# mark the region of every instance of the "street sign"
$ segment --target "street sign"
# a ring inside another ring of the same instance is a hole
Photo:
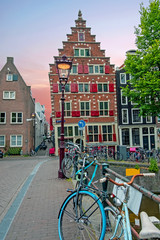
[[[84,128],[86,124],[84,120],[80,120],[78,123],[79,128]]]
[[[61,123],[61,120],[56,120],[56,123]],[[65,123],[65,120],[64,121]]]

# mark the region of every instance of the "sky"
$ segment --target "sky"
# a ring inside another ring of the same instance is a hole
[[[49,64],[55,63],[53,56],[58,56],[58,49],[63,47],[62,42],[67,40],[66,35],[71,33],[71,27],[75,27],[75,20],[78,19],[78,11],[81,10],[83,19],[86,20],[86,26],[91,28],[91,34],[96,35],[96,41],[101,43],[101,49],[105,50],[105,56],[110,58],[110,63],[115,65],[115,67],[122,65],[125,59],[126,50],[136,49],[135,42],[136,37],[134,32],[140,21],[140,3],[143,2],[145,7],[149,6],[149,0],[80,0],[82,1],[74,0],[26,0],[0,0],[0,7],[1,11],[0,18],[0,71],[6,63],[8,57],[14,57],[14,63],[22,77],[28,86],[31,86],[32,94],[36,101],[45,106],[45,113],[48,123],[51,112],[50,90],[48,72],[49,74]]]

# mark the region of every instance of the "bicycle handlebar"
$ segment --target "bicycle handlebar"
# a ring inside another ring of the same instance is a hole
[[[155,173],[141,173],[143,174],[138,174],[133,176],[129,182],[125,183],[119,183],[110,178],[108,174],[106,174],[106,176],[104,178],[100,179],[100,183],[102,183],[106,181],[107,180],[108,180],[114,184],[118,186],[125,186],[126,184],[131,185],[136,177],[141,176],[147,177],[151,177],[155,176]]]

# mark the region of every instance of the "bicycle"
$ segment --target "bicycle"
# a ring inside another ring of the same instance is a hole
[[[83,159],[83,164],[81,169],[76,174],[80,173],[80,179],[77,190],[68,190],[72,192],[65,200],[61,207],[58,217],[58,227],[59,237],[61,240],[82,239],[98,239],[103,240],[105,232],[106,218],[104,208],[102,203],[99,197],[93,192],[98,190],[87,184],[85,189],[84,175],[87,166],[85,166],[86,160],[86,155]],[[93,179],[90,181],[90,184]]]
[[[63,175],[67,178],[74,178],[76,172],[78,168],[78,155],[81,153],[80,150],[79,146],[71,142],[68,142],[67,141],[66,146],[68,150],[69,151],[65,153],[65,155],[64,159],[63,159],[61,164],[61,168]]]
[[[60,240],[83,239],[97,239],[101,240],[112,239],[120,239],[124,235],[125,239],[132,239],[128,214],[127,204],[128,192],[128,184],[131,184],[136,176],[153,176],[153,174],[141,174],[134,176],[129,183],[123,183],[126,187],[126,197],[123,203],[123,211],[119,212],[116,208],[108,206],[104,208],[103,205],[103,201],[107,199],[107,193],[103,191],[88,185],[85,188],[83,179],[85,175],[83,175],[85,167],[85,160],[84,158],[82,169],[81,179],[79,187],[71,193],[65,200],[61,207],[58,217],[58,228],[59,236]],[[103,182],[108,180],[116,184],[114,180],[107,176],[99,181]],[[126,225],[126,219],[127,221],[127,228]]]
[[[153,173],[141,173],[143,174],[138,174],[133,176],[131,180],[128,182],[119,183],[110,178],[108,174],[107,174],[105,178],[101,179],[101,182],[108,181],[109,181],[118,186],[119,187],[121,186],[125,188],[123,188],[124,194],[124,198],[123,202],[122,202],[117,198],[115,196],[114,201],[114,205],[115,203],[116,207],[120,207],[121,205],[122,204],[122,208],[117,211],[118,210],[109,206],[108,205],[105,209],[106,215],[106,228],[107,234],[105,237],[105,239],[120,239],[122,238],[126,240],[132,240],[131,228],[130,225],[129,214],[127,204],[130,196],[129,195],[129,188],[130,186],[133,182],[136,177],[141,176],[145,176],[143,177],[150,176],[148,177],[155,176],[155,174]]]

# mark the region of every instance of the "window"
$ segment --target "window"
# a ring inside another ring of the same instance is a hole
[[[64,135],[67,136],[73,136],[73,130],[72,126],[68,126],[70,127],[64,127]]]
[[[81,48],[77,48],[79,49],[74,49],[74,56],[81,57],[85,57],[90,56],[90,54],[89,49]]]
[[[111,125],[107,126],[105,125],[103,126],[102,127],[102,131],[103,141],[112,141],[112,135],[113,137],[112,130],[112,126]]]
[[[65,87],[65,92],[70,92],[70,84],[66,84]],[[61,84],[59,84],[59,90],[61,93],[62,89]]]
[[[127,105],[128,104],[128,100],[126,96],[123,96],[123,90],[121,90],[121,104],[123,105]]]
[[[89,142],[98,142],[98,126],[97,125],[95,126],[88,126],[88,130]]]
[[[128,109],[122,109],[122,123],[124,124],[128,124]]]
[[[70,116],[71,110],[70,102],[64,102],[64,115],[65,117]]]
[[[79,32],[78,35],[78,40],[81,41],[85,41],[85,36],[84,32]]]
[[[98,86],[98,92],[108,92],[108,84],[104,83],[99,83]]]
[[[139,109],[132,109],[132,122],[135,123],[141,123],[142,122],[142,118],[140,115],[139,117],[140,111]]]
[[[65,92],[70,92],[70,84],[66,84],[65,87]]]
[[[159,114],[157,119],[158,123],[160,123],[160,116]]]
[[[89,73],[94,74],[103,74],[104,72],[104,66],[102,65],[89,65]]]
[[[81,116],[89,116],[90,108],[90,103],[88,102],[80,102]]]
[[[120,73],[120,83],[122,84],[126,84],[126,74],[124,73]]]
[[[93,73],[93,65],[89,65],[89,73]]]
[[[108,108],[108,102],[101,102],[99,103],[100,115],[103,116],[108,116],[108,111],[109,113]]]
[[[79,136],[79,132],[80,134],[78,127],[78,126],[73,127],[76,129],[74,129],[75,131],[75,136]]]
[[[11,114],[11,123],[18,124],[23,123],[23,113],[13,112]]]
[[[79,92],[89,92],[89,84],[79,83]]]
[[[146,119],[147,124],[148,123],[152,123],[152,117],[151,116],[147,116]]]
[[[0,112],[0,124],[5,124],[6,122],[6,113],[4,112]]]
[[[140,139],[139,128],[133,128],[132,131],[132,142],[134,146],[141,144],[140,143]]]
[[[77,72],[77,65],[72,65],[71,73],[76,74]]]
[[[3,91],[3,99],[15,99],[15,91]]]
[[[10,138],[10,146],[13,147],[22,147],[22,135],[11,135]]]
[[[6,81],[18,81],[18,75],[14,74],[7,74],[6,77]]]
[[[5,136],[4,135],[0,135],[0,147],[5,147]]]
[[[122,129],[122,145],[130,145],[129,136],[129,130],[127,127],[126,129]]]

